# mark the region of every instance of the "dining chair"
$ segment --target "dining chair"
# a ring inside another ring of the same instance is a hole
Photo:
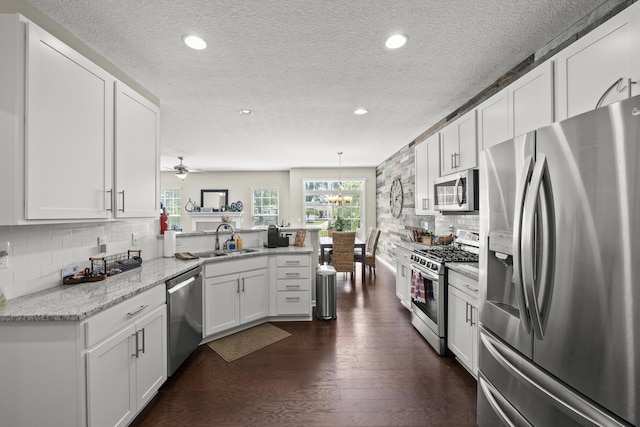
[[[369,272],[373,271],[374,276],[376,276],[376,254],[377,246],[381,230],[377,229],[373,229],[371,235],[366,243],[366,251],[364,256],[356,254],[355,257],[355,262],[365,263],[365,265],[369,270]]]
[[[331,263],[337,272],[351,273],[352,280],[354,280],[355,262],[354,248],[356,232],[334,232],[332,236],[333,240],[331,255]]]

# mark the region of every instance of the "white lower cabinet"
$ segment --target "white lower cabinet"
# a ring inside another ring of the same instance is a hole
[[[88,350],[86,354],[87,388],[87,412],[88,426],[125,426],[151,399],[166,379],[167,371],[166,324],[166,304],[156,305],[155,310],[152,299],[145,301],[140,300],[132,304],[130,299],[124,302],[128,306],[125,313],[117,306],[102,313],[93,321],[109,325],[115,320],[129,318],[133,319],[124,329],[120,329]],[[153,289],[156,299],[160,298],[164,299],[164,287],[160,286]],[[90,330],[92,325],[88,325],[86,331]]]
[[[411,308],[410,290],[411,284],[411,274],[410,259],[409,259],[411,251],[402,247],[396,246],[395,250],[396,258],[396,295],[403,306],[410,310]]]
[[[311,316],[311,273],[310,268],[311,260],[309,255],[277,255],[276,260],[276,315],[294,315]]]
[[[205,268],[204,311],[204,336],[212,335],[240,325],[264,318],[269,315],[269,289],[267,257],[248,258],[250,259],[207,264]]]
[[[157,286],[80,321],[48,321],[0,322],[0,352],[2,356],[0,396],[0,426],[61,426],[70,427],[127,425],[152,398],[166,379],[167,367],[165,286]]]
[[[448,301],[447,306],[448,312],[447,345],[462,365],[477,378],[478,366],[478,311],[477,282],[474,290],[466,285],[474,281],[456,272],[449,270],[448,277]]]

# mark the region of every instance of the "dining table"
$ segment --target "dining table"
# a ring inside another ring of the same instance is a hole
[[[320,265],[325,263],[325,249],[331,249],[333,245],[333,240],[331,236],[325,236],[319,237],[320,253]],[[356,236],[354,244],[354,248],[360,248],[362,252],[362,256],[363,262],[361,263],[362,267],[362,279],[364,282],[365,276],[365,272],[366,264],[364,261],[364,257],[366,248],[366,244],[363,240]]]

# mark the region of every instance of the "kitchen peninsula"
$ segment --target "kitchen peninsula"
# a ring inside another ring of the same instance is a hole
[[[58,425],[71,426],[127,424],[151,400],[167,377],[167,365],[165,281],[198,265],[203,265],[209,277],[225,273],[229,267],[251,260],[259,260],[265,264],[262,287],[266,289],[263,315],[248,322],[210,333],[204,332],[204,342],[268,321],[289,320],[311,320],[311,263],[313,247],[290,247],[273,248],[255,247],[249,252],[229,252],[224,255],[183,261],[172,258],[158,258],[144,261],[140,267],[108,278],[104,281],[60,286],[9,300],[4,308],[0,309],[0,349],[4,362],[0,370],[3,380],[0,390],[0,411],[6,425]],[[298,302],[296,312],[280,305],[279,271],[291,256],[307,269],[307,287],[296,291],[296,299],[306,304],[302,313]],[[204,292],[210,283],[207,276]]]

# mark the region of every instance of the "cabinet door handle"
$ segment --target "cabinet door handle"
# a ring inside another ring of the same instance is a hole
[[[468,323],[469,321],[469,304],[470,303],[466,302],[465,313],[465,323]]]
[[[456,155],[452,153],[450,156],[450,162],[452,170],[454,167],[455,169],[454,160],[454,155]]]
[[[132,333],[131,337],[135,337],[135,348],[132,354],[131,353],[131,357],[135,357],[138,358],[138,353],[139,341],[138,343],[139,337],[138,339],[138,334],[137,332],[133,334]]]
[[[428,200],[427,198],[423,198],[422,201],[422,210],[427,210],[428,208]]]
[[[148,305],[141,305],[139,308],[131,312],[128,312],[127,315],[129,317],[131,317],[137,314],[142,311],[148,307]]]
[[[122,208],[120,209],[118,209],[118,211],[125,212],[125,190],[121,190],[123,191],[116,193],[118,194],[122,194]]]
[[[239,295],[240,291],[240,280],[238,277],[237,282],[237,292]]]
[[[474,307],[470,304],[469,303],[470,309],[470,325],[473,326],[475,324],[473,320]]]
[[[243,276],[242,281],[242,292],[245,292],[245,279]]]
[[[109,212],[113,212],[113,206],[114,202],[113,197],[113,189],[111,189],[105,192],[109,194],[108,200],[110,205],[108,209],[105,209]]]
[[[137,350],[137,352],[136,357],[138,358],[140,352],[145,353],[146,343],[145,332],[145,328],[141,329],[143,330],[137,332],[136,335],[137,337],[140,332],[142,335],[142,348]]]

